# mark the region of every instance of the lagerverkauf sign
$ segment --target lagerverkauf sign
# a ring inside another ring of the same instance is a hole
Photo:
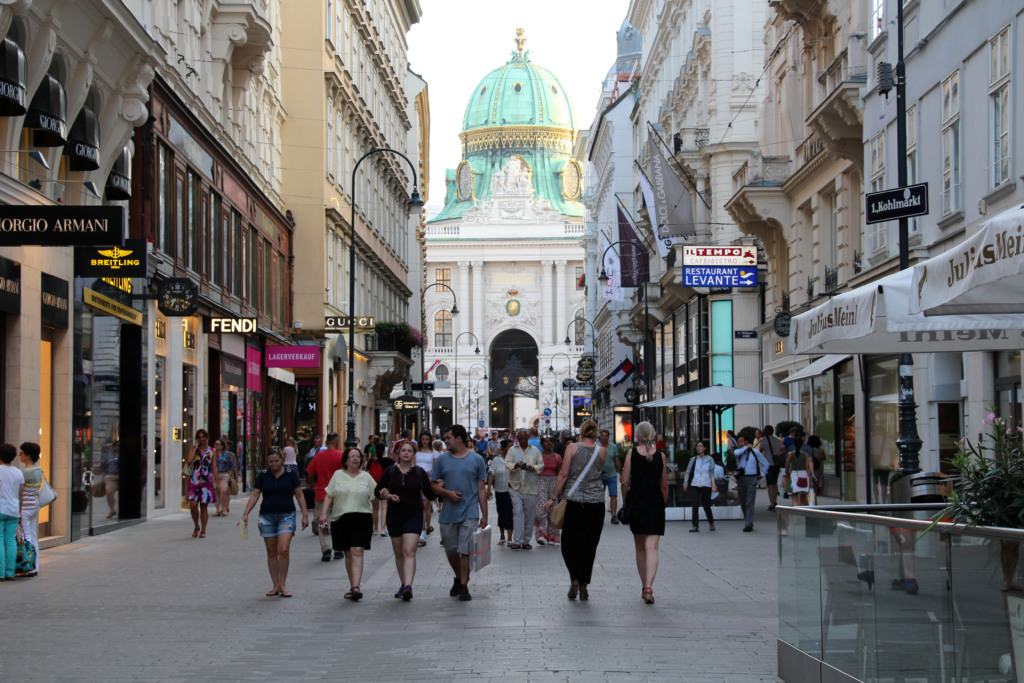
[[[6,205],[0,207],[0,246],[19,246],[24,245],[57,246],[123,245],[125,209],[119,206],[39,206]]]
[[[872,193],[866,194],[866,204],[865,223],[870,224],[928,214],[928,183],[923,183],[915,185]]]
[[[320,346],[268,346],[265,351],[264,366],[268,368],[315,368],[320,366]]]
[[[756,265],[752,267],[722,266],[683,266],[684,285],[691,287],[754,287],[758,285]]]

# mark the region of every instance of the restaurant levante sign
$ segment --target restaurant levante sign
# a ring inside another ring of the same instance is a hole
[[[8,205],[0,207],[0,246],[36,245],[41,246],[74,246],[123,245],[124,225],[125,209],[119,206],[31,206]]]

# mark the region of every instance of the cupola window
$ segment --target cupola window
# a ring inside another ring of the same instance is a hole
[[[513,89],[516,94],[520,93],[522,89],[522,84],[518,82],[514,84]]]

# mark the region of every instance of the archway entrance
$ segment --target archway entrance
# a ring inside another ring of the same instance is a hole
[[[490,351],[491,366],[490,375],[490,406],[488,426],[513,429],[531,426],[538,411],[538,347],[532,336],[522,330],[508,330],[499,334],[492,343]]]

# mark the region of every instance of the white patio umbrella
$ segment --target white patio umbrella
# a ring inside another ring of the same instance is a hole
[[[943,253],[914,266],[910,294],[909,313],[923,313],[927,316],[974,314],[1024,314],[1024,205],[1018,205],[993,217],[982,224],[976,233],[961,243]]]
[[[798,404],[802,402],[767,394],[750,391],[720,384],[709,387],[644,403],[640,407],[654,408],[663,407],[708,407],[713,412],[717,419],[718,427],[715,431],[716,438],[714,446],[717,450],[717,435],[721,430],[721,418],[724,411],[739,405]]]

